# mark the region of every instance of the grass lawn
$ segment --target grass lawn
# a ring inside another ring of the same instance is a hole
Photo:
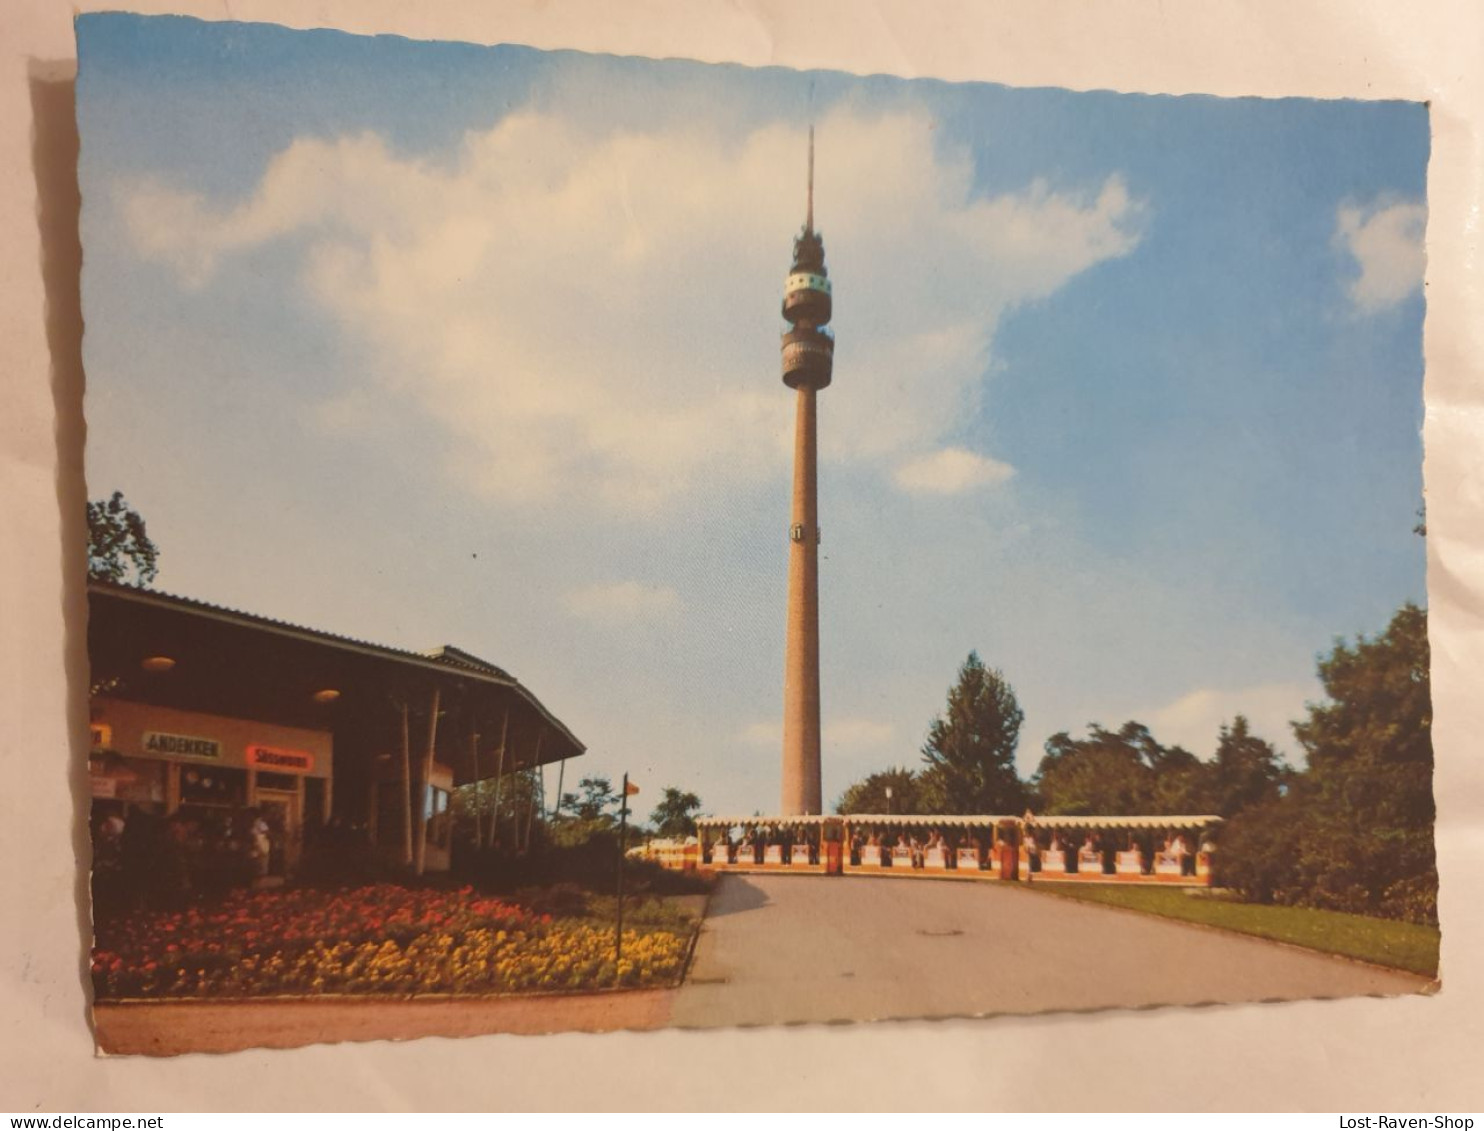
[[[1168,918],[1214,926],[1435,977],[1437,973],[1440,938],[1439,928],[1332,911],[1246,903],[1201,891],[1190,893],[1187,889],[1100,885],[1038,880],[1029,886],[1033,891],[1140,911]]]

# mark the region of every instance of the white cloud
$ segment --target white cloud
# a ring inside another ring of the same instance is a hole
[[[1365,206],[1343,205],[1338,209],[1335,239],[1355,260],[1361,273],[1350,283],[1349,294],[1356,311],[1363,314],[1374,313],[1396,305],[1406,299],[1422,286],[1425,266],[1424,239],[1427,209],[1421,203],[1377,201]]]
[[[895,727],[889,723],[861,717],[845,717],[823,720],[821,739],[824,746],[831,749],[840,748],[850,750],[879,748],[891,742],[896,734]],[[782,738],[781,721],[756,721],[743,728],[738,737],[745,743],[758,746],[781,746]]]
[[[1013,475],[1013,468],[1007,464],[958,447],[949,447],[927,455],[908,460],[897,467],[893,477],[900,488],[912,493],[939,494],[953,494],[981,486],[1003,483]]]
[[[138,252],[173,266],[187,285],[205,286],[238,252],[276,240],[302,249],[299,284],[338,328],[347,346],[345,368],[356,388],[372,385],[389,414],[417,410],[442,425],[448,472],[475,492],[534,505],[589,504],[652,512],[690,493],[777,475],[787,467],[793,411],[778,377],[779,301],[793,235],[801,224],[804,133],[788,125],[765,125],[738,139],[688,125],[597,131],[556,113],[522,110],[467,138],[455,161],[436,165],[396,155],[376,136],[299,140],[276,156],[248,197],[233,208],[157,185],[135,185],[122,204]],[[888,468],[942,444],[976,407],[997,323],[1008,308],[1049,295],[1079,272],[1136,246],[1142,211],[1116,175],[1082,193],[1056,193],[1041,183],[993,199],[972,196],[972,158],[966,149],[937,145],[934,119],[922,111],[876,115],[840,108],[820,122],[816,209],[836,286],[836,382],[821,401],[821,440],[826,458]],[[1004,477],[1005,465],[952,448],[900,472],[925,491]]]
[[[739,735],[740,740],[751,745],[762,746],[776,746],[781,745],[782,737],[782,730],[780,721],[756,721],[743,728]]]
[[[890,723],[864,718],[842,718],[828,721],[823,725],[822,743],[829,748],[841,747],[847,749],[878,748],[891,742],[895,736],[895,729]]]
[[[568,593],[565,600],[566,609],[571,615],[595,625],[607,627],[618,627],[673,617],[681,609],[681,599],[674,589],[667,587],[647,586],[635,581],[623,581],[590,585]]]
[[[1275,683],[1235,689],[1198,688],[1161,707],[1134,713],[1131,717],[1147,724],[1156,740],[1165,745],[1179,745],[1206,759],[1214,755],[1221,725],[1230,723],[1239,713],[1247,718],[1252,732],[1288,754],[1292,762],[1300,759],[1300,751],[1289,723],[1306,717],[1305,703],[1322,699],[1322,688],[1314,681],[1290,683]]]

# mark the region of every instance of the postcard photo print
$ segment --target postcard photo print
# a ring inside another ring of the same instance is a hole
[[[1420,102],[1151,96],[717,65],[109,13],[79,17],[77,101],[86,389],[94,1020],[101,1050],[155,1055],[360,1039],[965,1017],[1431,992],[1439,950],[1421,444],[1428,108]]]

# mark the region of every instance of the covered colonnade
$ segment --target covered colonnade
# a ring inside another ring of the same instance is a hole
[[[1039,817],[1029,813],[1019,817],[1004,815],[912,815],[868,814],[778,817],[699,817],[695,842],[662,862],[669,866],[695,867],[720,872],[776,871],[1015,881],[1139,882],[1205,885],[1211,883],[1212,831],[1221,819],[1215,816],[1113,816]]]
[[[1210,836],[1222,818],[1212,815],[1058,816],[1027,816],[1023,822],[1024,833],[1020,857],[1021,875],[1048,879],[1105,882],[1141,881],[1210,884],[1214,844]]]

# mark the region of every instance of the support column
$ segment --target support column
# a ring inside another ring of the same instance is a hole
[[[367,843],[374,848],[378,844],[379,824],[379,781],[375,767],[370,772],[368,778],[368,802],[366,828],[366,835]]]
[[[509,710],[507,706],[502,718],[501,733],[496,772],[494,801],[490,824],[489,841],[490,849],[494,848],[498,839],[498,826],[507,738],[508,732]]]
[[[557,786],[556,803],[553,816],[558,817],[560,816],[562,801],[562,792],[564,784],[565,758],[559,762],[559,774]]]
[[[434,759],[441,690],[435,687],[432,694],[427,742],[427,746],[423,756],[416,810],[417,818],[417,832],[414,867],[415,874],[419,876],[424,874],[427,842],[427,791],[430,784]]]
[[[483,790],[479,766],[479,734],[471,725],[470,750],[474,803],[473,807],[474,825],[474,843],[477,848],[482,844],[482,817],[480,806]]]
[[[414,858],[413,849],[410,748],[408,704],[404,701],[399,704],[400,708],[400,763],[402,853],[404,866],[412,866]]]
[[[525,835],[525,848],[529,852],[532,827],[537,804],[538,793],[544,792],[544,780],[540,774],[540,757],[544,734],[544,729],[539,731],[532,766],[528,771],[528,777],[530,784],[530,800]],[[544,795],[541,799],[544,814]]]
[[[180,763],[173,761],[165,762],[165,803],[167,816],[175,814],[181,806],[180,783]]]

